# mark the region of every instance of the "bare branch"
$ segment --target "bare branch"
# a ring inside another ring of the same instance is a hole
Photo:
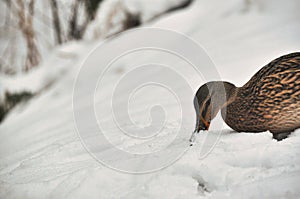
[[[57,1],[55,0],[50,0],[50,2],[53,18],[53,25],[55,32],[56,41],[58,44],[62,44],[63,42],[62,37],[62,33],[60,24],[60,20],[59,15]]]
[[[38,65],[40,61],[40,54],[37,48],[35,41],[35,36],[33,26],[33,21],[34,7],[35,1],[31,0],[29,3],[28,9],[29,13],[27,17],[25,14],[25,5],[23,0],[18,0],[17,2],[18,6],[17,11],[19,19],[19,27],[21,30],[23,34],[26,41],[27,47],[27,56],[24,71],[26,72],[32,68]]]

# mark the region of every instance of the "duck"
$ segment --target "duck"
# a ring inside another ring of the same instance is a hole
[[[211,122],[221,110],[221,115],[225,123],[236,132],[255,133],[270,131],[273,135],[273,138],[279,141],[288,137],[290,133],[300,128],[300,52],[294,52],[280,57],[272,61],[260,69],[246,84],[241,87],[237,87],[232,83],[224,81],[211,81],[201,86],[197,91],[194,98],[194,106],[196,113],[196,125],[194,134],[203,131],[209,130]]]

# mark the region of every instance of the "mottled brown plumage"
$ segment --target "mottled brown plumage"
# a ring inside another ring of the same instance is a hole
[[[241,132],[261,132],[269,130],[276,139],[280,140],[284,138],[291,132],[300,127],[300,53],[298,52],[277,58],[257,72],[243,87],[236,87],[232,84],[228,82],[210,82],[200,87],[196,94],[194,101],[195,108],[197,115],[197,122],[195,131],[207,130],[211,121],[221,109],[222,116],[227,125],[236,131]]]

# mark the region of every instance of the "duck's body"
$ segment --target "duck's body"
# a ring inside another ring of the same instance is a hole
[[[227,125],[236,131],[241,132],[262,132],[268,130],[273,133],[274,137],[277,135],[291,132],[300,127],[300,53],[293,53],[278,58],[262,68],[242,87],[236,87],[232,84],[227,82],[211,82],[204,85],[209,91],[209,97],[210,101],[215,101],[214,108],[212,108],[210,114],[202,114],[207,103],[203,105],[203,102],[209,101],[203,97],[203,85],[197,92],[195,99],[198,103],[198,108],[195,104],[197,115],[198,132],[202,124],[208,129],[209,125],[205,125],[205,121],[209,124],[210,120],[214,118],[218,111],[221,110],[223,118]],[[225,92],[226,100],[219,100],[218,93],[222,95],[221,86]]]

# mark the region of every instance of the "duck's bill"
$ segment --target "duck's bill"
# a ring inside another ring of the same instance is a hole
[[[190,146],[193,146],[195,142],[196,138],[196,133],[199,133],[195,130],[192,134],[189,140],[190,142]]]

